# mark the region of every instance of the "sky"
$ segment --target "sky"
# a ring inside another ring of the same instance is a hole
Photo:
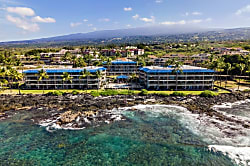
[[[169,26],[180,25],[184,27],[189,25],[207,28],[227,28],[250,27],[250,0],[0,0],[0,41],[7,41],[31,39],[78,33],[84,33],[101,30],[122,29],[149,26],[157,26],[162,25]]]

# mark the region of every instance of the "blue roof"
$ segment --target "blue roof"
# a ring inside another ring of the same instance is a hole
[[[79,73],[84,71],[84,69],[43,69],[48,73],[61,73],[65,72],[70,73]],[[91,69],[85,69],[91,73],[94,73],[98,71],[98,70],[103,71],[107,69],[105,68],[101,67],[103,68]],[[37,73],[41,70],[27,70],[22,73],[24,73],[28,74],[29,73]]]
[[[116,77],[118,79],[128,79],[130,77],[125,75],[121,75]]]
[[[115,64],[137,64],[137,62],[131,61],[121,61],[117,60],[119,61],[113,61],[110,63]],[[108,63],[106,62],[106,61],[102,63],[104,64]]]
[[[166,70],[162,69],[154,69],[144,68],[140,68],[140,70],[145,72],[148,73],[172,73],[173,70],[169,69],[164,69]],[[212,73],[216,72],[214,70],[206,69],[183,69],[182,72],[185,73]]]

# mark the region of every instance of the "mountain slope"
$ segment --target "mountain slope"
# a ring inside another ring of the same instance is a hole
[[[149,43],[176,42],[185,41],[212,41],[235,40],[250,40],[250,28],[223,29],[207,29],[196,27],[186,26],[155,26],[136,28],[125,29],[111,30],[98,31],[87,33],[82,33],[46,38],[30,40],[20,41],[4,42],[0,43],[0,46],[32,46],[54,46],[71,45],[94,44],[98,45],[103,43],[107,44],[112,43],[118,44],[125,43],[142,43],[140,42]]]

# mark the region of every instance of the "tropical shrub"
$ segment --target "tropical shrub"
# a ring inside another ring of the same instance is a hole
[[[176,91],[172,93],[171,96],[186,96],[186,94],[182,92],[176,92]]]
[[[142,89],[140,93],[140,95],[148,95],[148,91],[146,89]]]
[[[212,97],[217,95],[213,92],[208,90],[204,91],[199,95],[202,97]]]
[[[93,97],[97,97],[100,96],[100,93],[96,91],[91,91],[90,93]]]
[[[74,90],[72,92],[73,95],[78,95],[80,93],[78,91]]]
[[[46,93],[49,95],[56,96],[61,96],[65,93],[64,92],[57,90],[55,91]]]

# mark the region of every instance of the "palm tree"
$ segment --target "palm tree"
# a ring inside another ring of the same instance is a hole
[[[89,88],[89,84],[88,83],[89,76],[91,76],[91,74],[88,70],[84,69],[84,72],[83,70],[81,77],[80,75],[80,79],[82,79],[86,78],[87,84],[87,90]]]
[[[92,55],[88,54],[85,56],[86,61],[88,62],[88,66],[90,66],[90,63],[93,57]]]
[[[98,83],[97,92],[99,89],[99,85],[100,87],[99,81],[100,83],[100,78],[102,78],[102,72],[99,70],[97,70],[95,74],[98,79]]]
[[[216,74],[220,69],[220,65],[218,60],[212,60],[209,65],[209,68],[215,70],[216,72]],[[216,81],[218,81],[218,75],[217,73],[216,75]]]
[[[62,76],[61,75],[63,82],[63,87],[64,89],[64,84],[65,80],[66,82],[70,82],[72,85],[72,81],[73,77],[71,77],[71,76],[68,72],[64,72]],[[68,92],[68,88],[67,86],[67,90]]]
[[[71,53],[70,52],[66,52],[62,58],[60,59],[65,62],[69,60],[71,56]]]
[[[175,64],[176,60],[177,59],[169,59],[165,62],[164,66],[167,67]]]
[[[18,85],[19,95],[21,94],[20,88],[21,82],[19,82],[23,80],[23,74],[16,71],[16,72],[13,73],[13,80],[16,81],[17,85]]]
[[[232,70],[232,66],[231,63],[226,63],[225,66],[226,71],[227,75],[226,78],[225,89],[227,86],[227,84],[229,72],[230,71]]]
[[[136,73],[132,73],[131,77],[129,78],[131,78],[131,82],[136,81],[136,87],[138,83],[137,81],[138,81]],[[132,85],[133,85],[133,84],[132,83]]]
[[[218,66],[217,66],[219,71],[220,83],[220,88],[221,86],[222,81],[221,74],[225,65],[224,60],[224,58],[222,57],[217,60],[218,62]]]
[[[76,64],[77,60],[77,56],[74,55],[70,57],[70,60],[73,64],[73,68],[77,67]]]
[[[110,58],[108,58],[106,62],[106,63],[108,67],[108,71],[110,71],[110,67],[112,64],[112,59]]]
[[[247,64],[246,68],[248,74],[249,72],[249,79],[250,77],[250,55],[247,55],[246,60],[246,66]]]
[[[39,82],[44,79],[49,79],[49,77],[47,73],[44,69],[39,70],[41,71],[38,71],[37,77],[38,75],[38,80]],[[43,86],[43,95],[44,93],[44,84]]]
[[[181,73],[179,74],[183,73],[182,66],[183,66],[183,62],[175,61],[175,63],[173,67],[172,73],[176,75],[175,77],[176,79],[176,92],[178,88],[177,89],[178,83],[178,73]]]
[[[238,92],[239,90],[239,88],[242,74],[246,66],[245,64],[241,63],[239,64],[238,65],[238,66],[240,70],[240,75],[238,87]]]

